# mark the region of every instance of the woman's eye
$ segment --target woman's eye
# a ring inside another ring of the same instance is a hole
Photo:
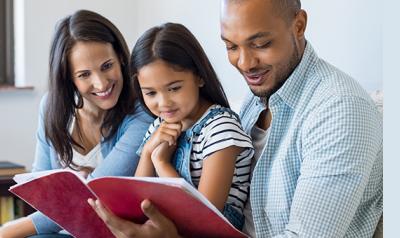
[[[106,70],[112,67],[113,65],[113,63],[109,62],[105,63],[102,67],[102,70]]]
[[[80,74],[79,73],[78,78],[83,79],[84,79],[90,76],[90,73],[88,72],[84,72]]]

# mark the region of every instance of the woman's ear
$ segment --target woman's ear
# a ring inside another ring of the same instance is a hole
[[[203,87],[205,83],[203,79],[199,77],[198,78],[198,83],[199,87]]]

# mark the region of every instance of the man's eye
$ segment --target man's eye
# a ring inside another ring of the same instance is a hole
[[[237,49],[237,46],[233,45],[226,45],[226,49],[229,51],[232,51]]]
[[[261,44],[255,44],[255,46],[254,47],[258,49],[262,49],[267,48],[270,46],[271,42],[272,41],[268,41],[268,42]]]

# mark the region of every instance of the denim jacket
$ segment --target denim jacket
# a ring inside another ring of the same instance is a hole
[[[108,140],[101,139],[101,152],[104,159],[87,178],[90,179],[103,176],[133,176],[137,166],[139,158],[135,153],[142,141],[145,133],[149,125],[154,119],[145,112],[142,106],[136,101],[134,113],[126,116],[118,128],[117,132]],[[55,169],[62,168],[56,153],[50,142],[45,138],[44,121],[44,113],[46,109],[47,94],[41,99],[37,136],[36,152],[32,172]],[[62,229],[40,212],[35,212],[29,216],[32,220],[38,234],[53,233],[59,232]]]
[[[179,175],[192,185],[195,186],[192,181],[190,169],[190,159],[192,151],[193,143],[192,139],[195,135],[199,136],[206,123],[209,119],[214,117],[219,114],[227,112],[238,121],[240,122],[239,116],[229,108],[221,107],[210,109],[207,115],[203,116],[201,120],[195,123],[192,127],[188,129],[180,135],[178,139],[177,148],[171,162],[174,167],[177,171]],[[244,216],[230,204],[226,203],[224,207],[223,215],[237,228],[241,230],[243,226],[244,222]],[[140,154],[142,150],[144,145],[151,136],[145,139],[137,153]]]

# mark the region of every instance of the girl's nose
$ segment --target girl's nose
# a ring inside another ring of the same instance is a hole
[[[161,95],[160,93],[159,106],[161,107],[165,107],[171,105],[171,100],[169,96],[170,95],[165,94],[167,93],[162,93]]]

